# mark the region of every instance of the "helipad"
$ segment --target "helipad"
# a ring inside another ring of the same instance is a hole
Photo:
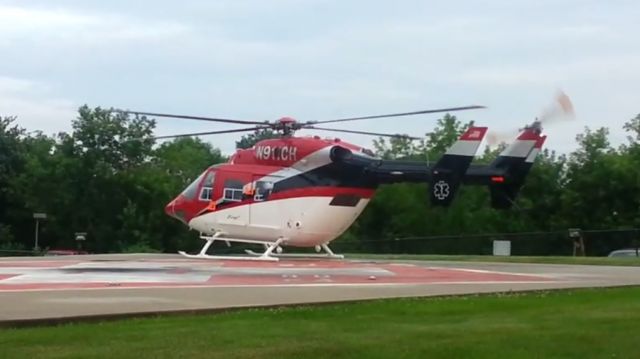
[[[140,254],[25,258],[0,258],[0,321],[12,321],[114,315],[176,311],[206,310],[237,307],[326,302],[393,297],[441,295],[500,291],[640,284],[640,267],[599,267],[593,266],[401,261],[334,260],[284,260],[277,262],[192,260],[175,255],[150,255]]]

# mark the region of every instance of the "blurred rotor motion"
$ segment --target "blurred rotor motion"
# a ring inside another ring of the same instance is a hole
[[[161,117],[203,121],[250,125],[251,127],[238,128],[234,129],[201,132],[158,136],[152,137],[154,139],[161,139],[185,137],[219,134],[242,132],[250,132],[269,129],[278,132],[282,136],[292,136],[296,130],[305,129],[360,134],[386,137],[410,139],[411,140],[421,138],[411,136],[404,134],[392,134],[364,131],[319,127],[315,126],[321,124],[343,122],[370,119],[398,117],[424,114],[459,111],[485,108],[484,106],[472,105],[467,106],[437,109],[421,110],[419,111],[367,116],[346,118],[318,121],[297,122],[294,118],[284,117],[272,122],[268,121],[255,121],[217,118],[197,116],[178,115],[159,113],[124,110],[115,110],[126,115],[130,114],[138,116]]]
[[[542,128],[546,126],[565,121],[569,121],[575,118],[574,108],[571,99],[564,92],[560,91],[551,103],[544,108],[539,116],[534,120],[534,124],[536,124]],[[522,128],[517,128],[510,131],[502,132],[491,132],[487,134],[487,142],[489,146],[495,146],[501,143],[509,141],[519,134],[518,133],[522,131]]]

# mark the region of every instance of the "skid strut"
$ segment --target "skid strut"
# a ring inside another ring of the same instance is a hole
[[[330,258],[344,259],[344,255],[338,255],[333,252],[327,244],[322,244],[321,247],[326,252],[326,256]]]

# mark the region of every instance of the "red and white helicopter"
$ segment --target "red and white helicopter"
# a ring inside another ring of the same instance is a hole
[[[420,161],[386,160],[377,158],[369,151],[359,146],[336,139],[325,139],[318,137],[295,137],[294,132],[301,129],[323,130],[380,136],[414,138],[409,136],[321,127],[325,124],[360,120],[477,109],[483,106],[460,107],[302,123],[286,116],[274,122],[249,121],[131,111],[123,112],[152,117],[167,117],[238,124],[252,126],[238,129],[156,137],[156,139],[253,131],[264,129],[271,129],[280,133],[280,138],[262,140],[249,149],[239,149],[227,162],[209,167],[180,194],[166,206],[165,212],[197,231],[206,242],[198,254],[179,253],[190,258],[276,260],[280,257],[301,255],[281,253],[284,246],[311,247],[324,254],[306,255],[333,258],[344,258],[333,253],[328,244],[345,232],[362,212],[380,185],[403,182],[426,183],[430,188],[430,199],[434,205],[449,206],[461,184],[485,185],[490,188],[492,206],[496,208],[510,208],[546,138],[542,133],[541,121],[537,120],[522,130],[516,140],[504,149],[491,165],[470,165],[487,131],[486,127],[470,127],[434,165]],[[249,257],[216,256],[206,254],[213,241],[252,243],[264,244],[264,253],[248,251]]]

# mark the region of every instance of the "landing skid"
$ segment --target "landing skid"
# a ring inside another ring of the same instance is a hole
[[[205,244],[198,254],[189,254],[183,251],[179,251],[178,253],[186,258],[195,259],[233,260],[271,261],[276,261],[280,260],[271,253],[287,240],[283,237],[278,238],[275,242],[269,244],[259,241],[241,239],[221,238],[222,232],[216,232],[214,235],[210,236],[201,235],[201,238],[205,240]],[[261,253],[256,253],[252,256],[233,256],[211,255],[205,254],[211,245],[215,240],[222,240],[228,243],[231,242],[254,243],[265,244],[265,252]]]
[[[336,254],[325,244],[320,246],[326,253],[320,254],[291,253],[286,254],[284,253],[277,253],[271,254],[272,257],[281,258],[321,258],[340,259],[344,259],[344,255],[340,255]],[[262,254],[255,252],[251,250],[245,250],[246,253],[252,256],[256,257]]]
[[[263,257],[261,253],[256,253],[257,256],[235,256],[219,255],[197,254],[189,254],[183,251],[179,251],[178,253],[183,256],[190,259],[197,259],[220,260],[236,260],[259,261],[278,261],[278,257],[270,256]]]

